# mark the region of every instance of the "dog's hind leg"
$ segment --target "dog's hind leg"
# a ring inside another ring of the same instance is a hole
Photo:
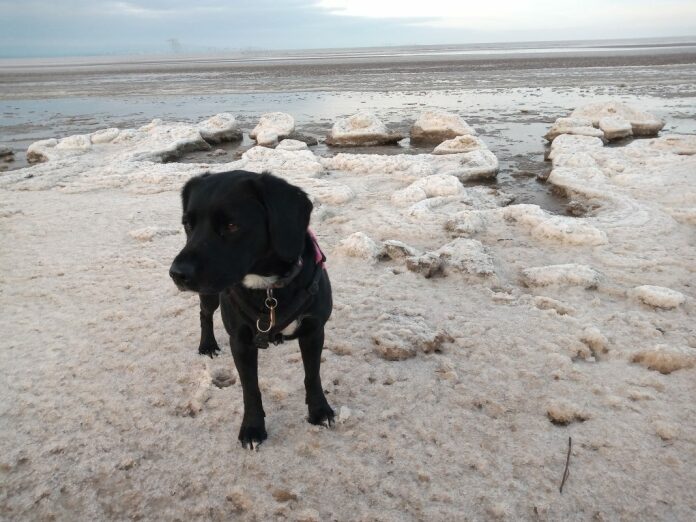
[[[213,316],[220,303],[218,294],[199,294],[200,302],[200,314],[201,336],[198,352],[202,355],[207,355],[212,358],[218,355],[220,350],[214,335]]]
[[[331,426],[333,426],[334,420],[334,412],[325,397],[321,382],[320,371],[321,357],[324,341],[324,328],[323,325],[298,338],[302,356],[305,373],[305,377],[304,381],[306,393],[306,403],[308,407],[308,421],[313,424]]]

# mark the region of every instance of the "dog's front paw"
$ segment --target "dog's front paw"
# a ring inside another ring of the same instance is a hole
[[[204,342],[200,343],[198,351],[199,354],[208,356],[211,358],[218,356],[220,352],[220,348],[215,340]]]
[[[308,422],[315,425],[322,425],[326,427],[334,427],[334,419],[335,415],[333,410],[328,403],[322,404],[324,405],[309,408]]]
[[[259,425],[248,425],[244,422],[240,428],[239,439],[243,448],[252,450],[257,449],[262,442],[267,439],[267,433],[263,424]]]

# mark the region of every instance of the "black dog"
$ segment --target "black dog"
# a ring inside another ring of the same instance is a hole
[[[179,289],[197,292],[200,297],[201,338],[199,353],[212,356],[220,352],[213,331],[213,314],[220,304],[224,326],[230,336],[230,345],[243,390],[244,414],[239,434],[243,447],[253,448],[267,438],[257,371],[258,349],[288,339],[298,339],[305,371],[304,380],[310,423],[332,425],[335,414],[325,398],[320,378],[320,363],[324,340],[324,326],[332,312],[332,299],[329,279],[323,264],[324,259],[313,235],[308,229],[313,204],[302,190],[271,174],[241,171],[195,176],[182,189],[183,219],[187,242],[171,266],[170,275]]]

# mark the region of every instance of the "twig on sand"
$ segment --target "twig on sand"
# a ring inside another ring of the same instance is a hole
[[[562,479],[560,486],[559,491],[562,495],[564,485],[569,475],[569,465],[571,453],[572,443],[572,439],[573,438],[569,437],[568,442],[568,449],[565,467]]]

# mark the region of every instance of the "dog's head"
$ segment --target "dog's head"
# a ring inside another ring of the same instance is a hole
[[[183,214],[182,221],[187,237],[187,243],[171,265],[170,275],[179,289],[212,294],[217,293],[241,281],[247,274],[262,272],[278,262],[293,263],[301,255],[313,205],[304,191],[282,179],[267,173],[260,174],[244,171],[233,171],[216,174],[205,174],[188,180],[182,191]]]

